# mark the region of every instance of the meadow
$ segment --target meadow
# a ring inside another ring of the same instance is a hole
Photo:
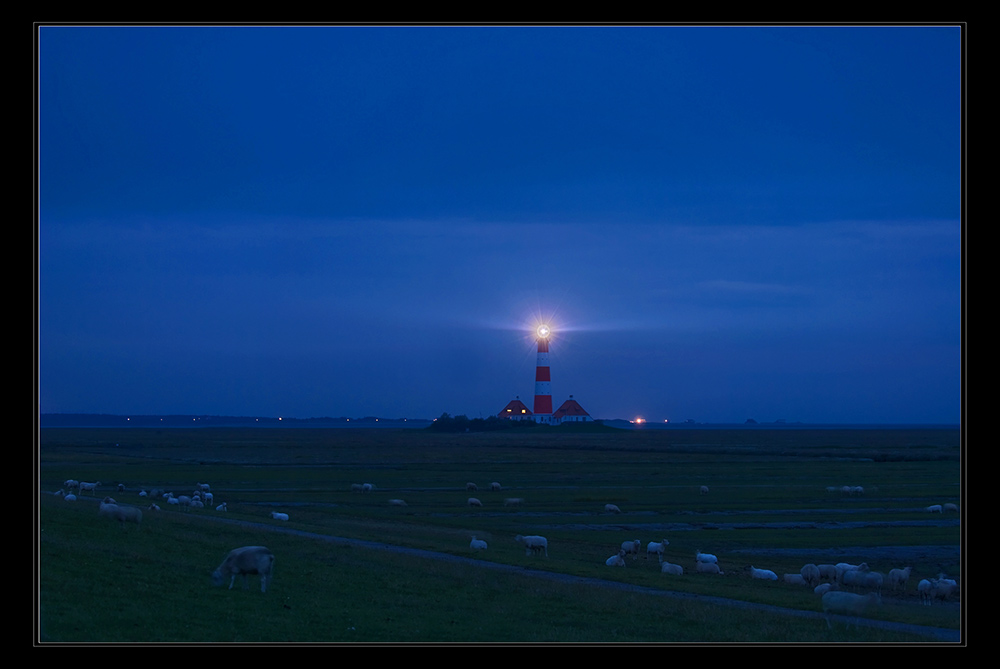
[[[42,428],[38,447],[37,580],[38,642],[422,643],[627,642],[748,643],[935,642],[916,626],[962,630],[964,587],[956,600],[921,606],[915,583],[943,572],[962,583],[960,514],[928,514],[928,505],[957,502],[963,512],[960,432],[956,429],[845,429],[621,430],[538,428],[497,433],[437,434],[424,430],[368,429],[89,429]],[[914,567],[905,592],[883,591],[883,602],[865,618],[898,624],[890,628],[837,619],[829,630],[818,598],[809,587],[750,579],[749,566],[796,574],[804,563],[867,562],[875,571]],[[210,575],[230,549],[244,545],[267,545],[276,556],[273,585],[262,595],[255,575],[248,590],[211,587]],[[162,506],[150,511],[138,490],[157,488],[188,495],[206,481],[229,512]],[[663,575],[655,558],[627,559],[626,569],[604,566],[624,540],[669,541],[664,558],[685,569],[683,576]],[[123,527],[97,515],[97,501],[106,495],[144,508],[141,528]],[[69,502],[51,494],[67,479],[103,482],[97,494]],[[550,557],[530,556],[513,540],[516,534],[547,536]],[[696,549],[717,555],[725,575],[694,574]],[[845,495],[826,491],[844,485],[864,487],[864,495]],[[469,550],[472,535],[489,542],[484,553]],[[351,484],[374,483],[372,493],[353,492]],[[289,514],[287,523],[269,518],[271,510]],[[503,505],[512,496],[525,500],[519,507]],[[607,503],[619,505],[622,514],[605,513]],[[469,507],[469,496],[480,498],[483,507]],[[406,507],[389,506],[388,499],[404,499]]]

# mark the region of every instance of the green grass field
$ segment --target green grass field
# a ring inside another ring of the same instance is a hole
[[[695,642],[927,642],[928,636],[836,621],[831,631],[822,617],[800,617],[762,607],[746,608],[664,592],[709,596],[808,612],[821,612],[820,598],[803,586],[751,580],[747,565],[795,574],[805,562],[867,562],[876,572],[911,565],[914,571],[905,593],[883,592],[883,605],[868,613],[869,619],[960,630],[961,601],[919,605],[915,583],[943,571],[962,584],[959,515],[927,514],[927,505],[960,501],[961,462],[958,430],[746,430],[576,431],[541,429],[484,434],[434,434],[421,430],[219,429],[43,429],[39,451],[38,578],[39,639],[43,642]],[[144,505],[137,491],[156,487],[189,496],[199,482],[211,483],[216,503],[227,502],[229,513],[161,506],[161,511],[144,510],[143,526],[122,528],[97,514],[97,503],[86,495],[75,503],[50,495],[68,479],[103,482],[96,499],[109,494],[123,504]],[[209,575],[233,547],[266,544],[276,555],[274,583],[263,595],[254,576],[248,590],[211,587]],[[684,576],[663,575],[655,559],[628,560],[625,570],[603,565],[625,540],[656,541],[669,539],[666,559],[685,567]],[[514,535],[541,534],[549,540],[549,558],[526,556]],[[455,561],[386,550],[321,537],[376,542],[469,559]],[[694,574],[695,549],[718,555],[724,576]],[[865,494],[847,497],[826,487],[863,485]],[[468,547],[473,534],[489,543],[489,550],[474,555]],[[651,590],[626,591],[582,579],[600,579]],[[570,583],[537,576],[538,571],[580,578]],[[372,494],[351,492],[352,483],[375,483]],[[289,522],[271,520],[270,511],[289,513]],[[603,513],[605,503],[618,504],[621,515]],[[503,506],[507,497],[524,498],[520,507]],[[468,507],[469,496],[480,498],[483,507]],[[489,491],[490,481],[500,481],[503,491]],[[406,507],[389,506],[392,498],[406,500]]]

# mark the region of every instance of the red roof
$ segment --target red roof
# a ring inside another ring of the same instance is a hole
[[[579,403],[572,399],[567,399],[553,414],[553,419],[557,419],[566,416],[590,416]]]
[[[498,415],[500,417],[508,417],[532,415],[532,413],[525,404],[518,399],[515,399],[510,401]]]

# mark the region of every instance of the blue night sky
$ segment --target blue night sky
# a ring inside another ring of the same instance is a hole
[[[962,415],[961,28],[952,26],[844,27],[118,27],[46,26],[38,31],[39,409],[43,412],[385,417],[488,416],[517,395],[531,406],[536,349],[529,330],[542,318],[552,326],[552,396],[556,407],[571,394],[596,418],[715,422],[958,423]]]

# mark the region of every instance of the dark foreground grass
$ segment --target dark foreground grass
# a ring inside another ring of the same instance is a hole
[[[589,584],[555,582],[532,575],[535,570],[817,612],[819,601],[809,590],[784,584],[753,582],[741,570],[747,564],[793,573],[806,561],[821,562],[834,547],[854,547],[848,561],[862,561],[874,550],[960,543],[960,525],[927,521],[924,505],[958,498],[957,432],[779,432],[770,442],[762,432],[726,433],[587,435],[433,435],[395,430],[42,430],[41,489],[57,489],[65,478],[102,481],[107,495],[120,480],[130,488],[118,501],[138,504],[137,488],[153,485],[189,494],[196,482],[211,482],[218,500],[231,502],[227,519],[265,525],[221,523],[214,512],[146,511],[141,530],[122,529],[98,517],[96,499],[70,504],[48,494],[39,497],[39,638],[52,642],[696,642],[928,641],[923,637],[835,623],[832,632],[823,620]],[[727,569],[726,577],[663,577],[655,563],[641,560],[620,571],[602,566],[623,539],[657,540],[669,537],[668,559],[692,570],[694,548],[716,552]],[[266,544],[277,556],[272,590],[263,595],[254,576],[249,591],[210,587],[209,575],[232,547]],[[514,572],[365,548],[273,531],[277,527],[393,544],[466,557],[471,532],[490,541],[490,550],[475,558],[516,568]],[[955,629],[961,624],[957,605],[922,607],[916,600],[913,581],[907,594],[888,598],[871,618]],[[511,537],[536,532],[550,537],[550,560],[528,559]],[[961,575],[959,567],[932,555],[914,564],[915,573]],[[825,485],[864,484],[870,491],[861,499],[828,494]],[[377,482],[376,494],[350,493],[350,483]],[[615,517],[601,513],[605,502],[616,502],[627,512]],[[266,518],[271,509],[291,512],[287,525]],[[527,498],[523,508],[502,507],[506,495]],[[473,510],[464,502],[471,493],[481,496],[485,507]],[[872,567],[884,571],[903,564],[886,557]],[[484,490],[492,479],[505,482],[501,493]],[[387,507],[388,498],[406,498],[406,508]],[[465,481],[478,481],[481,490],[467,493]],[[712,487],[708,497],[695,493],[702,483]],[[738,519],[744,526],[713,530]],[[823,529],[832,518],[838,529]]]

